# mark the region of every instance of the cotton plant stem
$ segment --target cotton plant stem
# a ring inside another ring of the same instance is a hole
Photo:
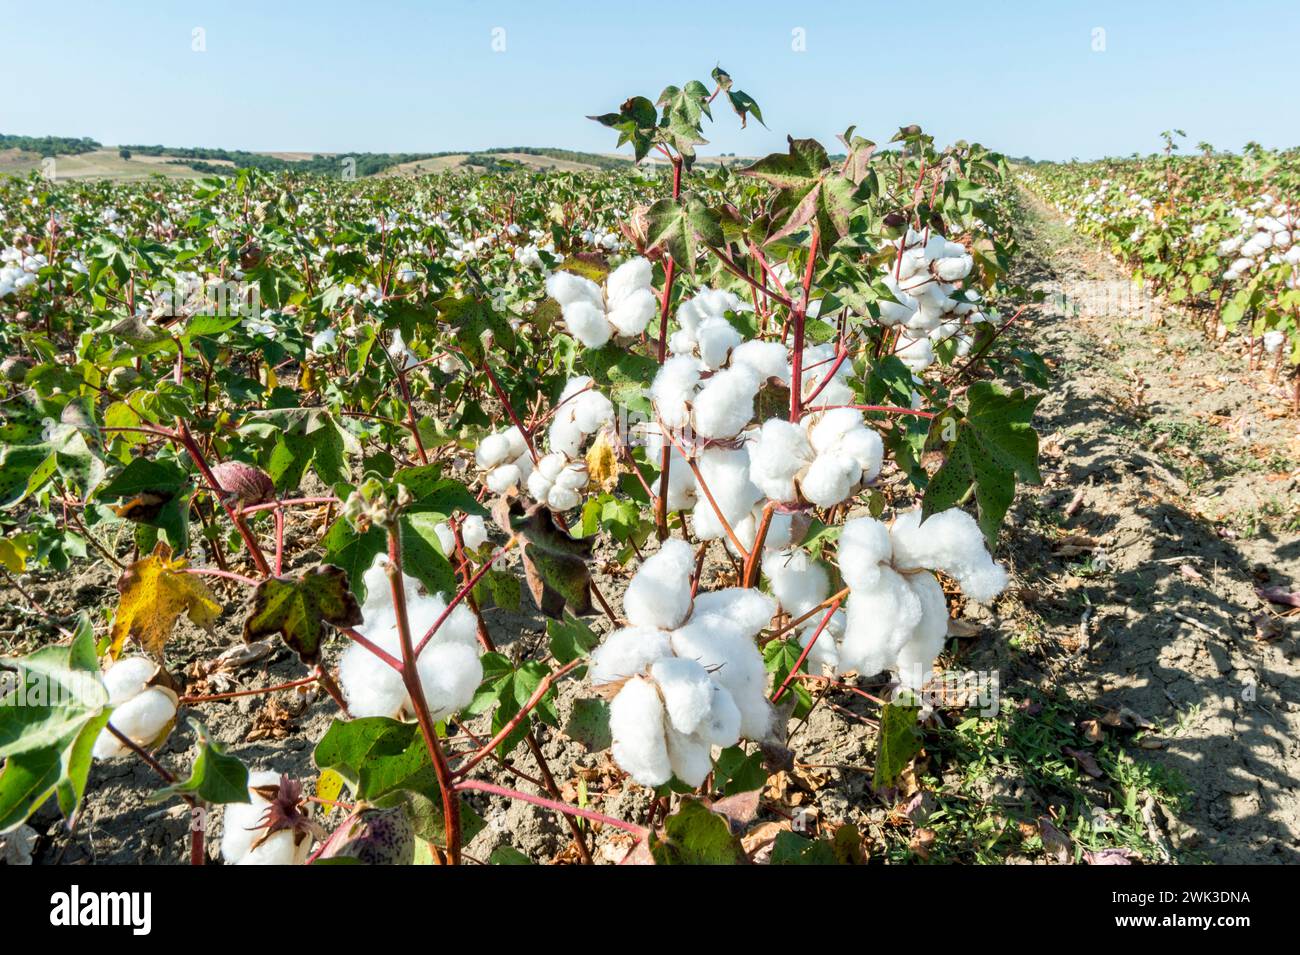
[[[438,738],[436,726],[428,707],[417,668],[417,654],[412,641],[403,579],[400,535],[395,527],[388,530],[389,545],[386,572],[389,579],[402,657],[401,675],[413,708],[437,777],[443,806],[448,858],[453,865],[460,862],[461,827],[460,823],[459,800],[452,788],[451,774]]]
[[[485,357],[481,365],[496,395],[503,405],[513,425],[520,433],[524,440],[534,465],[538,464],[540,459],[534,443],[531,431],[524,427],[501,385],[492,371]]]
[[[757,529],[753,546],[745,561],[744,570],[744,575],[741,585],[746,588],[752,588],[758,585],[761,568],[761,557],[766,539],[769,532],[776,503],[769,500],[764,507],[759,525]]]
[[[238,513],[227,499],[227,494],[213,475],[200,448],[194,440],[186,424],[178,418],[175,432],[166,433],[183,446],[202,475],[208,486],[239,533],[259,573],[264,577],[272,576],[271,568],[255,537],[251,532],[241,514]]]
[[[523,801],[569,815],[576,816],[626,831],[640,838],[644,838],[649,832],[645,828],[598,812],[513,790],[480,780],[466,779],[456,785],[457,791],[477,791]]]
[[[790,421],[797,423],[801,417],[803,383],[802,378],[802,363],[805,339],[806,312],[808,307],[811,285],[817,257],[820,238],[819,225],[813,225],[807,265],[801,287],[802,295],[794,305],[793,324],[794,338],[792,346],[792,362],[790,408]]]

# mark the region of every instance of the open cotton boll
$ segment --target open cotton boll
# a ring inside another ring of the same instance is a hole
[[[854,670],[864,675],[871,675],[894,667],[899,651],[907,644],[923,617],[924,609],[920,599],[902,575],[889,568],[881,568],[879,577],[874,586],[866,589],[853,589],[846,603],[847,616],[844,636],[839,648],[839,672]]]
[[[339,663],[339,682],[352,717],[380,717],[397,718],[406,703],[407,693],[400,674],[368,649],[358,644],[352,644],[344,651]],[[399,647],[380,647],[391,653]]]
[[[606,292],[610,303],[619,302],[641,290],[651,289],[653,274],[652,262],[643,257],[635,257],[622,264],[610,272],[606,280]]]
[[[690,410],[688,404],[694,399],[700,376],[699,362],[693,357],[688,355],[679,355],[666,360],[656,375],[651,387],[651,397],[658,411],[659,418],[670,428],[683,428],[690,422]]]
[[[860,481],[862,474],[861,467],[853,457],[832,452],[820,454],[800,479],[799,484],[802,495],[811,503],[821,507],[830,507],[845,500]]]
[[[548,441],[553,453],[561,453],[570,458],[579,456],[585,434],[577,423],[567,414],[562,414],[553,419],[548,432]]]
[[[611,304],[607,316],[608,321],[622,336],[629,337],[639,335],[644,331],[658,310],[658,304],[651,289],[641,287],[619,301]]]
[[[773,378],[788,384],[790,378],[789,355],[787,347],[782,342],[755,340],[743,342],[731,349],[731,365],[746,365],[758,372],[763,382]]]
[[[954,282],[965,278],[971,271],[973,267],[973,259],[968,253],[941,259],[935,264],[935,272],[940,279],[947,282]]]
[[[920,509],[905,513],[896,520],[890,533],[895,566],[902,570],[925,568],[940,570],[957,580],[966,596],[981,603],[989,602],[1005,589],[1008,579],[1005,569],[996,563],[987,551],[984,536],[975,520],[966,512],[954,507],[931,516],[923,525]]]
[[[723,318],[709,317],[702,322],[697,330],[696,335],[701,362],[709,371],[721,368],[727,361],[732,349],[741,343],[743,339],[739,331]]]
[[[860,517],[848,521],[843,525],[837,551],[837,562],[846,585],[852,590],[868,590],[876,586],[883,566],[891,560],[892,546],[890,531],[886,525],[870,517]]]
[[[928,680],[933,671],[934,661],[942,650],[946,639],[948,617],[946,602],[941,587],[931,573],[919,573],[906,578],[922,606],[922,617],[911,637],[899,650],[895,664],[901,685],[913,689],[920,689]]]
[[[651,675],[658,687],[671,724],[679,733],[690,734],[708,717],[713,698],[712,682],[707,671],[695,660],[669,656],[655,661],[651,666]]]
[[[729,291],[706,288],[681,304],[676,313],[676,319],[682,330],[688,333],[687,338],[693,343],[696,339],[696,333],[705,320],[712,317],[724,319],[727,311],[737,312],[742,310],[744,306],[740,298]]]
[[[750,466],[750,479],[770,500],[792,502],[797,500],[796,476],[813,462],[814,454],[806,430],[784,419],[774,418],[764,422],[756,438],[747,444]]]
[[[434,526],[434,532],[439,542],[443,555],[449,557],[455,554],[456,546],[455,533],[447,522],[442,522]]]
[[[635,626],[670,630],[681,625],[691,611],[690,576],[694,568],[694,555],[689,544],[680,538],[671,538],[663,543],[659,550],[644,561],[630,582],[624,596],[624,612],[629,622]]]
[[[734,437],[750,423],[754,414],[754,399],[761,385],[760,375],[747,365],[739,365],[716,373],[695,396],[693,420],[696,432],[704,438],[717,439]]]
[[[479,443],[475,452],[476,462],[480,468],[488,469],[498,466],[510,458],[511,454],[510,441],[504,432],[485,436]]]
[[[110,718],[111,725],[134,743],[147,749],[153,749],[173,723],[178,709],[178,701],[173,691],[164,687],[151,687],[142,689],[115,707]],[[117,737],[105,728],[96,739],[92,754],[95,758],[101,759],[124,754],[129,750]]]
[[[696,660],[708,671],[713,680],[728,691],[741,715],[740,734],[746,738],[761,740],[767,736],[772,724],[773,712],[766,696],[767,676],[762,656],[753,641],[727,620],[711,615],[704,615],[673,631],[671,642],[677,656]]]
[[[800,616],[829,596],[829,576],[825,567],[815,560],[804,550],[796,548],[790,550],[768,553],[763,559],[762,568],[769,581],[772,591],[783,610],[795,617]]]
[[[120,658],[109,670],[102,674],[102,681],[108,693],[108,703],[112,706],[118,706],[142,692],[148,682],[158,671],[158,665],[148,658],[137,656]]]
[[[839,645],[831,625],[827,625],[817,637],[817,641],[809,652],[807,658],[808,671],[815,674],[819,672],[838,672],[840,660]],[[801,648],[807,648],[812,640],[820,620],[819,618],[810,628],[802,628],[799,639]],[[838,631],[842,634],[846,617],[844,611],[838,609],[833,618],[833,623],[837,617],[841,625]]]
[[[711,701],[708,715],[697,728],[696,735],[713,745],[725,748],[736,744],[740,737],[741,713],[730,693],[726,688],[713,681]]]
[[[658,786],[668,781],[673,772],[665,738],[664,711],[657,690],[649,681],[638,677],[627,681],[609,706],[609,726],[612,738],[612,754],[617,764],[639,784],[647,786]]]
[[[580,302],[586,303],[600,309],[603,304],[601,289],[597,284],[586,278],[567,271],[559,271],[548,276],[545,283],[546,290],[549,296],[554,299],[564,308]]]
[[[459,642],[431,643],[419,654],[416,667],[422,690],[432,718],[436,721],[446,719],[469,704],[483,677],[482,663],[475,648]]]
[[[700,453],[697,463],[704,482],[713,496],[712,503],[701,493],[692,514],[695,535],[699,540],[727,539],[725,527],[719,518],[718,511],[733,528],[748,515],[764,494],[749,478],[749,458],[746,450],[710,447]]]
[[[683,734],[670,724],[666,728],[666,742],[671,768],[677,779],[688,786],[695,788],[703,784],[713,766],[710,744],[695,734]]]
[[[565,306],[562,310],[563,319],[568,331],[584,345],[590,348],[599,348],[608,342],[612,336],[613,329],[600,306],[584,300]]]
[[[753,588],[731,587],[696,595],[691,620],[697,620],[704,616],[713,615],[725,618],[744,635],[751,638],[767,627],[776,611],[776,603],[768,596]]]
[[[589,676],[593,685],[598,686],[623,680],[640,674],[656,661],[671,655],[670,636],[667,631],[649,627],[631,626],[610,633],[601,644],[592,651]]]
[[[476,550],[487,541],[488,534],[484,519],[478,515],[472,515],[465,518],[461,525],[462,539],[464,546],[470,550]]]
[[[911,339],[901,335],[894,354],[907,367],[912,371],[918,373],[924,370],[934,363],[935,357],[932,344],[927,337]]]
[[[525,477],[518,466],[511,464],[494,468],[487,476],[485,482],[489,490],[495,494],[502,494],[517,487]]]
[[[248,773],[248,803],[226,803],[223,819],[223,832],[221,847],[223,859],[229,864],[235,864],[250,852],[252,843],[260,833],[265,814],[270,804],[256,789],[280,785],[280,773],[255,770]]]

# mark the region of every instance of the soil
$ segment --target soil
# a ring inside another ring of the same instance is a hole
[[[968,635],[950,665],[998,672],[1004,699],[1020,699],[1033,692],[1066,697],[1085,712],[1117,711],[1151,726],[1139,756],[1183,778],[1189,791],[1183,807],[1160,822],[1173,861],[1300,862],[1300,664],[1295,623],[1256,594],[1257,586],[1300,590],[1300,426],[1266,372],[1248,371],[1244,357],[1210,343],[1186,317],[1141,302],[1116,264],[1067,230],[1054,211],[1023,194],[1024,230],[1019,282],[1048,296],[1021,319],[1015,334],[1047,359],[1055,378],[1037,412],[1045,484],[1020,489],[997,555],[1013,572],[1014,587],[992,608],[963,607]],[[798,762],[767,789],[762,818],[779,822],[803,808],[872,833],[895,817],[895,803],[871,790],[877,707],[855,693],[836,689],[803,722],[789,722]],[[159,782],[148,766],[129,758],[96,763],[77,827],[69,833],[49,806],[34,818],[36,861],[44,863],[179,863],[188,859],[188,813],[184,805],[146,801]],[[289,692],[198,705],[194,709],[218,740],[250,766],[315,780],[311,751],[334,718],[335,707],[324,694]],[[77,573],[24,577],[25,597],[8,588],[0,605],[0,639],[5,653],[29,651],[35,642],[55,637],[52,620],[82,608],[105,614],[113,605],[116,571],[100,561]],[[580,780],[592,809],[642,823],[652,802],[647,791],[625,782],[605,752],[592,753],[557,729],[541,727],[541,748],[569,802],[578,802]],[[470,861],[485,861],[498,846],[511,845],[537,862],[575,861],[569,829],[552,813],[518,801],[475,795],[467,800],[487,823],[464,850]],[[229,609],[211,634],[183,623],[168,647],[168,668],[177,675],[239,643],[239,588],[217,582]],[[488,609],[485,621],[503,654],[544,653],[546,625],[540,615]],[[229,690],[275,685],[306,675],[290,651],[276,648],[269,656],[229,673]],[[619,861],[631,846],[625,835],[605,828],[594,843],[598,861]],[[193,735],[177,730],[157,757],[182,772]],[[626,577],[605,560],[597,580],[612,606],[619,607]],[[490,760],[479,766],[486,778],[534,793],[537,787]],[[562,684],[558,704],[562,727],[583,687],[572,679]],[[523,775],[538,775],[533,756],[521,745],[509,760]],[[221,825],[217,812],[208,843],[215,860]],[[317,533],[300,518],[290,535]],[[343,647],[337,640],[325,652],[332,665]],[[481,735],[486,720],[469,723]]]

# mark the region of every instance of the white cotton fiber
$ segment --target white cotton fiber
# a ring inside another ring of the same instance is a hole
[[[924,370],[934,363],[935,357],[932,344],[926,336],[913,340],[904,336],[900,336],[894,355],[912,371],[918,373]]]
[[[611,702],[609,710],[609,726],[613,742],[612,753],[619,766],[641,785],[658,786],[668,781],[673,772],[666,744],[663,707],[655,687],[647,680],[635,678],[628,681]]]
[[[153,747],[175,719],[177,708],[176,697],[171,691],[160,687],[151,687],[142,690],[114,708],[110,720],[113,727],[137,744],[148,749]],[[126,747],[111,733],[105,728],[96,739],[93,754],[96,758],[105,758],[125,752]]]
[[[600,348],[610,340],[613,329],[601,308],[587,301],[579,301],[563,308],[564,321],[570,333],[584,345],[589,348]]]
[[[381,717],[396,718],[400,713],[407,698],[406,690],[399,673],[360,644],[352,644],[344,651],[339,663],[339,682],[352,717]],[[390,648],[385,648],[386,652],[393,652]]]
[[[820,507],[830,507],[845,500],[860,481],[862,470],[856,460],[851,457],[834,453],[824,453],[818,455],[798,482],[804,499]]]
[[[520,468],[513,464],[496,467],[487,475],[485,483],[490,491],[495,494],[503,494],[507,491],[518,487],[523,477]]]
[[[747,444],[750,463],[750,479],[770,500],[789,502],[797,501],[796,476],[813,462],[814,453],[804,429],[783,419],[773,418],[763,423],[756,439]]]
[[[252,850],[235,864],[242,865],[271,865],[276,866],[304,864],[309,857],[312,840],[305,835],[287,830],[282,830],[271,835],[256,848]]]
[[[984,536],[973,517],[960,509],[952,508],[933,515],[922,524],[920,509],[905,513],[895,521],[891,533],[895,566],[901,569],[925,568],[939,570],[956,579],[967,596],[981,603],[992,601],[1005,587],[1008,579],[1005,569],[993,561],[986,548]]]
[[[695,735],[683,734],[670,725],[666,729],[666,743],[672,772],[680,781],[693,788],[700,786],[705,780],[712,768],[711,748],[709,743]]]
[[[699,380],[700,372],[698,361],[692,356],[681,355],[666,360],[655,377],[651,389],[651,397],[664,424],[671,428],[681,428],[686,426],[690,419],[688,403],[693,401]]]
[[[752,638],[767,627],[776,611],[776,603],[768,596],[753,588],[731,587],[700,594],[695,597],[692,620],[711,615],[724,618],[744,635]]]
[[[935,270],[939,278],[947,282],[954,282],[963,279],[971,272],[973,265],[973,258],[967,254],[956,256],[942,259],[937,262]]]
[[[755,504],[762,496],[762,491],[749,479],[749,458],[746,450],[709,447],[699,455],[697,466],[722,515],[733,528],[750,513]],[[699,540],[725,539],[727,535],[718,513],[701,490],[697,503],[693,511],[693,523],[696,536]]]
[[[602,296],[600,287],[590,280],[570,272],[560,271],[552,274],[548,277],[545,284],[548,295],[565,308],[580,302],[599,308],[602,303]]]
[[[459,642],[431,643],[421,653],[417,660],[417,670],[424,696],[432,717],[436,721],[444,720],[468,705],[481,681],[483,673],[479,655],[473,647]]]
[[[690,734],[708,717],[713,698],[712,685],[708,672],[697,661],[676,657],[664,657],[651,665],[651,675],[658,687],[671,724],[679,733]]]
[[[746,365],[739,365],[717,373],[706,382],[694,399],[694,424],[696,432],[702,437],[716,439],[734,437],[750,423],[754,413],[754,400],[761,383],[758,373]]]
[[[462,540],[465,547],[470,550],[476,550],[486,542],[488,535],[484,519],[478,515],[472,515],[465,518],[461,526]]]
[[[713,745],[725,748],[736,744],[740,737],[741,713],[729,691],[713,680],[710,708],[708,716],[696,730],[696,735]]]
[[[829,575],[825,567],[815,560],[804,550],[796,548],[789,550],[768,553],[763,559],[762,568],[769,581],[772,591],[783,610],[795,617],[802,615],[829,596]]]
[[[597,686],[620,681],[640,674],[656,661],[671,655],[670,637],[667,631],[652,628],[632,626],[613,631],[592,653],[589,674],[592,684]]]
[[[158,670],[158,665],[148,658],[140,656],[132,656],[119,659],[111,668],[102,675],[102,681],[108,692],[108,703],[112,706],[118,706],[143,691],[146,684]]]
[[[434,527],[434,533],[438,540],[443,555],[449,557],[454,557],[456,548],[455,535],[449,523],[445,522],[441,522]]]
[[[606,293],[611,304],[620,302],[640,291],[647,290],[651,288],[653,268],[651,262],[643,257],[636,257],[624,263],[612,271],[606,279]]]
[[[757,340],[745,341],[731,350],[731,366],[746,365],[758,372],[762,380],[775,379],[788,384],[790,379],[789,353],[787,348],[782,342]]]
[[[771,726],[772,711],[766,697],[766,672],[761,654],[751,639],[724,619],[710,615],[694,619],[674,632],[671,639],[673,650],[678,656],[694,659],[707,669],[715,682],[727,689],[741,714],[741,736],[758,740],[765,739]]]
[[[694,555],[689,544],[680,538],[671,538],[663,543],[657,552],[645,560],[629,584],[624,596],[624,612],[629,622],[635,626],[670,630],[684,623],[691,610],[690,576],[694,568]]]
[[[846,605],[847,615],[845,634],[840,646],[839,668],[841,672],[854,670],[864,675],[872,675],[893,667],[900,651],[907,643],[923,617],[924,609],[920,599],[900,574],[889,568],[882,568],[874,586],[863,589],[853,588]]]
[[[877,584],[882,568],[891,558],[892,546],[889,527],[871,517],[861,517],[847,521],[843,526],[837,549],[837,558],[841,574],[847,586],[854,591],[871,589]]]
[[[623,299],[611,305],[607,316],[608,320],[621,335],[629,337],[639,335],[643,332],[657,312],[658,306],[653,293],[648,287],[636,290]]]
[[[742,342],[742,335],[725,318],[711,318],[702,322],[696,334],[701,363],[708,369],[713,370],[721,368],[726,362],[733,348]]]
[[[280,784],[280,774],[268,771],[250,771],[248,775],[248,792],[250,803],[230,803],[225,806],[223,820],[223,834],[221,844],[222,857],[227,864],[236,864],[249,853],[252,842],[259,836],[269,802],[254,790]]]
[[[487,469],[495,467],[508,459],[510,452],[510,441],[504,433],[488,435],[481,440],[475,452],[476,462],[480,468]]]
[[[840,660],[839,646],[832,627],[829,623],[817,637],[817,641],[807,655],[807,668],[810,673],[838,672]],[[802,628],[800,635],[800,646],[806,649],[817,630],[821,618],[817,618],[811,627]],[[838,618],[842,630],[846,616],[844,610],[837,610],[833,618],[833,622]]]

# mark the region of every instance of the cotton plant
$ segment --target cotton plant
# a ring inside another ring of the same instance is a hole
[[[563,271],[554,273],[546,279],[547,294],[560,304],[565,325],[569,332],[587,348],[600,348],[616,336],[629,337],[641,335],[658,309],[652,287],[652,265],[648,259],[638,257],[629,260],[610,272],[602,286],[583,276]]]
[[[765,740],[773,729],[774,711],[766,696],[767,674],[754,638],[770,622],[776,603],[756,589],[730,588],[691,597],[691,577],[696,559],[689,544],[674,537],[643,562],[624,595],[624,613],[629,625],[613,632],[592,653],[589,674],[592,685],[612,693],[609,714],[613,758],[640,785],[659,786],[675,777],[688,786],[699,787],[712,769],[715,748],[734,746],[740,739]]]
[[[433,720],[444,720],[469,704],[483,676],[474,614],[463,604],[456,605],[420,653],[416,664],[420,685]],[[353,717],[376,716],[395,718],[412,715],[415,710],[400,673],[366,647],[355,642],[344,651],[339,664],[339,682]],[[355,628],[367,640],[397,660],[402,656],[396,611],[386,570],[387,556],[380,553],[362,577],[368,598],[361,608],[363,622]],[[418,580],[402,573],[410,631],[416,639],[434,626],[449,606],[443,595],[424,593]]]
[[[819,635],[820,620],[804,622],[800,640],[805,647],[817,636],[808,657],[812,664],[839,673],[855,672],[866,676],[892,670],[904,688],[920,689],[929,678],[947,635],[948,613],[944,592],[933,571],[940,571],[954,579],[969,599],[988,604],[1007,586],[1007,572],[989,556],[981,529],[971,516],[958,508],[942,511],[923,522],[919,508],[900,515],[891,526],[870,517],[854,518],[844,523],[836,554],[841,576],[849,591],[843,610],[836,612]],[[762,567],[782,608],[796,618],[823,603],[830,596],[828,569],[797,548],[766,556]]]
[[[460,534],[464,549],[472,552],[478,550],[489,539],[485,520],[480,515],[469,515],[460,523]],[[452,556],[456,551],[456,533],[449,522],[444,521],[435,525],[434,532],[445,555]]]
[[[484,471],[484,484],[493,494],[504,494],[523,486],[532,473],[534,465],[529,447],[519,428],[513,427],[488,435],[480,441],[475,451],[476,464]]]
[[[276,772],[261,770],[248,773],[248,802],[227,804],[224,809],[221,854],[226,865],[303,865],[310,859],[314,838],[324,833],[310,818],[301,799],[301,785]]]

